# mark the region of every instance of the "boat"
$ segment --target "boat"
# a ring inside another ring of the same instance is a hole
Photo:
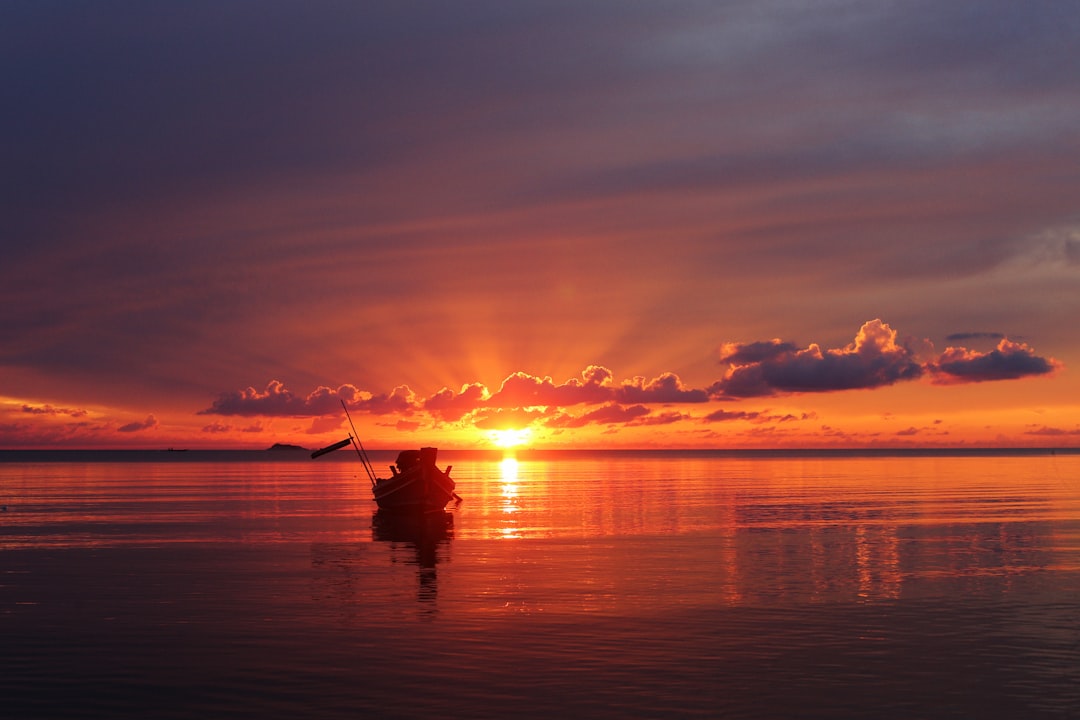
[[[418,450],[408,450],[400,452],[394,465],[389,466],[392,474],[390,478],[375,478],[373,485],[373,496],[380,510],[393,511],[441,512],[455,495],[455,483],[449,476],[452,466],[447,466],[445,470],[440,470],[436,464],[437,448],[424,446]]]
[[[434,447],[423,447],[418,450],[407,450],[400,452],[394,465],[390,466],[391,476],[387,478],[377,477],[365,450],[358,438],[350,416],[349,422],[353,432],[349,437],[311,453],[312,459],[351,445],[355,450],[371,482],[374,499],[381,511],[404,513],[420,513],[443,512],[452,498],[460,503],[462,499],[455,491],[456,484],[450,477],[451,466],[447,465],[445,470],[440,470],[436,463],[438,450]],[[347,415],[349,409],[342,403]]]

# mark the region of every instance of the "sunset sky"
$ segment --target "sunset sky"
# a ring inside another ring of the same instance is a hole
[[[1005,0],[879,2],[750,0],[739,2],[50,2],[6,3],[0,11],[0,72],[3,76],[0,296],[0,448],[263,448],[280,441],[315,448],[347,435],[342,398],[368,447],[490,447],[497,429],[526,430],[537,447],[718,448],[913,446],[1080,446],[1080,3]]]

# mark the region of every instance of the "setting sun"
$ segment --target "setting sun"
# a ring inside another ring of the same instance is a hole
[[[492,443],[498,447],[503,448],[511,448],[518,447],[527,443],[531,437],[531,431],[528,427],[521,429],[513,429],[493,430],[488,432],[488,436]]]

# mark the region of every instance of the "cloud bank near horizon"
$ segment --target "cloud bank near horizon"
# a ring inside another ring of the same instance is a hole
[[[260,391],[253,387],[225,393],[198,414],[216,416],[322,418],[339,414],[342,402],[352,411],[376,416],[428,414],[435,422],[469,422],[480,429],[537,424],[552,428],[575,428],[590,425],[668,424],[691,418],[691,414],[668,410],[654,415],[652,407],[690,406],[718,402],[735,402],[755,398],[874,389],[925,378],[934,386],[1021,379],[1052,374],[1064,366],[1055,359],[1038,356],[1032,347],[997,333],[956,333],[953,338],[1000,339],[995,349],[986,351],[950,346],[938,354],[928,340],[900,339],[897,332],[879,318],[864,323],[851,343],[841,348],[823,348],[815,342],[804,347],[778,339],[721,345],[718,361],[725,368],[720,379],[705,388],[688,387],[675,372],[665,372],[651,380],[640,376],[616,382],[612,369],[589,364],[579,377],[560,383],[521,371],[510,373],[494,393],[481,382],[466,384],[456,391],[445,386],[425,399],[403,384],[386,393],[373,393],[348,383],[337,388],[319,387],[305,395],[296,394],[276,379]],[[784,421],[798,418],[758,412],[720,409],[700,417],[703,422],[720,422],[738,419],[753,421]]]

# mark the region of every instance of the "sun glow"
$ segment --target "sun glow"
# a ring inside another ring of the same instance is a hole
[[[506,449],[522,446],[530,440],[531,436],[531,431],[528,427],[521,429],[513,429],[493,430],[488,432],[488,436],[492,443],[498,447]]]

